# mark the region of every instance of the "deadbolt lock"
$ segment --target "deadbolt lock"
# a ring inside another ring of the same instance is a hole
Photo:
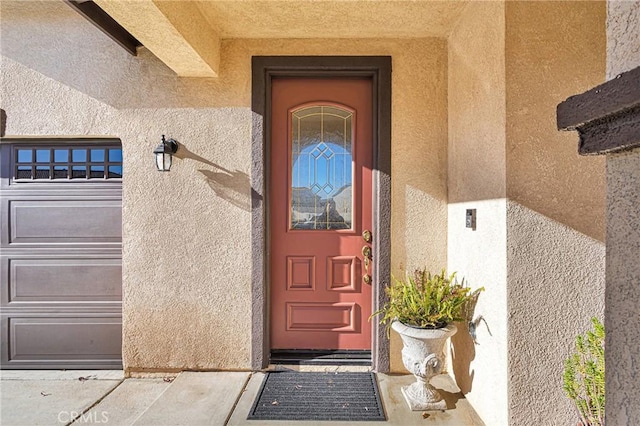
[[[370,243],[372,240],[372,234],[370,230],[364,230],[362,234],[363,240],[368,243]]]
[[[370,284],[372,280],[372,278],[369,274],[365,274],[364,276],[363,274],[363,282],[366,284]]]

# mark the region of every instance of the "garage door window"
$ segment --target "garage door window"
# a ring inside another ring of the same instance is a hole
[[[44,148],[40,147],[22,147],[15,147],[15,161],[14,180],[36,180],[40,181],[53,180],[117,180],[122,178],[122,148],[118,146],[53,146]]]

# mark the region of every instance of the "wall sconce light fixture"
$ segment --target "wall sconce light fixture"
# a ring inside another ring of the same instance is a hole
[[[173,154],[177,152],[179,146],[178,142],[173,139],[166,140],[164,135],[162,135],[162,142],[156,147],[154,151],[156,162],[157,169],[160,171],[169,171],[171,167]]]

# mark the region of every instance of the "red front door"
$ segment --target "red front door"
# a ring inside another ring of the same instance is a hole
[[[271,317],[271,349],[371,350],[371,327],[368,321],[372,304],[372,283],[366,277],[372,275],[372,266],[362,251],[374,249],[363,234],[372,229],[372,83],[370,79],[312,79],[285,78],[273,80],[272,87],[269,203],[270,207]]]

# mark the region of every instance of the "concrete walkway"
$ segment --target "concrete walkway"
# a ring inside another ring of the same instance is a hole
[[[144,378],[124,378],[122,371],[17,371],[5,370],[0,373],[0,424],[8,426],[69,425],[91,424],[168,426],[173,425],[197,426],[202,425],[286,425],[290,424],[339,425],[341,422],[286,422],[246,420],[265,373],[233,372],[183,372],[175,376],[167,375]],[[445,412],[410,412],[404,400],[399,387],[413,382],[413,376],[377,374],[378,381],[388,422],[358,422],[357,425],[416,425],[471,426],[484,424],[458,390],[449,376],[442,375],[433,379],[432,384],[441,391],[447,402],[448,408]]]

